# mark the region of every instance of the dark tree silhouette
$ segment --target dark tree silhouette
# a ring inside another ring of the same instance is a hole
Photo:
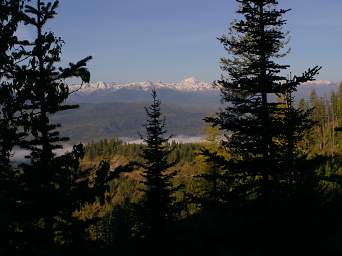
[[[216,159],[225,169],[231,170],[239,181],[249,186],[241,187],[242,197],[252,191],[264,197],[266,203],[273,194],[274,190],[279,184],[281,178],[279,176],[283,170],[279,170],[279,140],[284,137],[284,129],[290,125],[281,116],[289,109],[283,106],[287,104],[285,95],[291,95],[299,84],[313,79],[321,68],[317,67],[310,69],[301,76],[295,76],[292,80],[280,74],[287,69],[288,65],[276,63],[276,59],[285,56],[287,52],[282,49],[287,44],[286,33],[281,30],[286,21],[282,17],[288,10],[277,9],[278,2],[274,0],[237,0],[240,5],[237,13],[242,15],[241,20],[235,21],[230,28],[230,35],[218,38],[229,53],[230,57],[221,59],[222,69],[228,76],[223,75],[221,80],[215,83],[221,88],[223,102],[227,103],[224,110],[215,117],[205,119],[210,123],[226,132],[223,144],[229,152],[231,156],[230,160]],[[280,101],[270,100],[271,95],[284,95]],[[302,126],[301,121],[297,120],[296,126]],[[215,162],[215,155],[211,156]]]
[[[59,135],[58,128],[62,125],[50,123],[51,116],[59,112],[76,108],[78,105],[70,105],[66,103],[70,93],[67,81],[71,78],[79,78],[84,82],[89,82],[90,74],[86,66],[91,57],[86,58],[74,64],[70,63],[68,68],[59,67],[61,61],[62,39],[55,36],[53,32],[44,32],[47,22],[55,17],[59,1],[46,2],[39,0],[31,1],[0,1],[0,33],[1,37],[0,48],[0,127],[0,154],[0,198],[5,210],[1,210],[1,234],[9,239],[1,240],[0,253],[3,248],[7,254],[18,254],[50,255],[63,248],[78,247],[85,242],[84,232],[88,223],[81,221],[75,217],[74,213],[86,203],[92,203],[99,199],[101,204],[107,199],[106,195],[110,188],[109,183],[123,172],[128,171],[129,167],[119,167],[111,172],[109,162],[103,161],[97,168],[85,169],[80,167],[80,161],[84,156],[84,150],[83,145],[77,145],[68,153],[57,155],[56,149],[63,150],[63,143],[69,139]],[[18,166],[12,164],[11,151],[16,146],[29,151],[28,160]],[[15,35],[19,22],[31,29],[35,30],[37,36],[34,40],[18,39]]]
[[[172,179],[176,172],[170,172],[169,169],[176,164],[167,160],[172,150],[167,143],[171,137],[165,137],[166,132],[167,133],[165,121],[162,116],[160,107],[161,103],[157,96],[156,90],[154,88],[152,92],[153,101],[151,105],[145,108],[148,120],[145,125],[146,131],[146,136],[143,141],[147,144],[143,149],[142,158],[145,160],[142,166],[145,170],[144,174],[145,196],[145,200],[144,204],[145,210],[145,218],[148,230],[148,236],[152,239],[157,239],[158,237],[164,229],[166,224],[171,221],[174,215],[172,208],[174,198],[173,194],[178,189],[172,185]]]
[[[16,96],[15,93],[16,85],[14,80],[10,73],[19,59],[14,48],[18,44],[18,40],[15,35],[21,16],[21,9],[24,1],[10,1],[0,1],[0,35],[1,39],[0,48],[0,77],[1,81],[0,94],[0,140],[0,161],[2,165],[8,165],[9,161],[10,153],[15,143],[15,139],[17,138],[17,132],[15,122],[15,114],[18,109]]]
[[[319,188],[316,178],[314,162],[308,160],[306,155],[298,148],[299,142],[303,139],[304,133],[310,129],[314,123],[310,119],[310,112],[295,109],[293,105],[293,93],[297,90],[297,86],[301,83],[313,80],[320,70],[318,66],[309,69],[300,76],[289,76],[284,74],[290,66],[280,63],[279,59],[285,57],[289,51],[285,48],[289,38],[283,30],[286,21],[283,17],[289,10],[279,9],[277,0],[237,0],[239,5],[237,13],[241,16],[231,24],[229,34],[218,38],[230,56],[221,60],[221,68],[224,73],[219,81],[214,82],[221,90],[224,109],[218,113],[216,117],[207,117],[206,121],[219,128],[225,133],[222,145],[228,153],[229,159],[208,151],[202,151],[208,160],[226,172],[229,179],[229,205],[237,212],[235,225],[245,217],[250,224],[238,229],[242,238],[246,232],[255,235],[254,239],[244,241],[246,248],[256,247],[265,252],[277,247],[282,242],[289,244],[287,248],[294,248],[295,235],[290,239],[286,237],[286,230],[299,228],[304,223],[298,224],[297,219],[305,220],[302,215],[294,216],[294,212],[299,213],[302,208],[286,209],[286,205],[290,205],[295,197],[297,201],[297,206],[309,201]],[[272,245],[267,247],[262,241],[268,241]],[[310,232],[301,234],[309,236]],[[281,238],[276,241],[275,236]]]
[[[21,12],[24,1],[16,0],[2,0],[0,3],[0,202],[1,206],[0,217],[0,236],[7,239],[1,239],[0,244],[0,254],[3,254],[2,249],[16,246],[13,241],[15,240],[15,230],[19,210],[17,202],[18,198],[17,187],[19,179],[19,175],[18,171],[11,167],[10,162],[11,152],[13,148],[24,134],[23,132],[18,130],[18,124],[20,119],[16,114],[21,105],[16,93],[20,86],[10,73],[15,67],[20,58],[17,54],[16,47],[18,44],[18,39],[15,34],[19,23],[21,19]]]
[[[23,148],[29,150],[30,154],[27,158],[31,161],[21,165],[22,180],[20,185],[17,189],[21,192],[19,203],[21,208],[20,212],[22,220],[19,228],[24,237],[28,247],[37,247],[44,254],[43,247],[48,251],[52,251],[55,244],[69,245],[72,241],[71,236],[73,218],[72,213],[80,207],[82,202],[88,201],[92,202],[107,189],[108,178],[110,177],[108,164],[103,162],[97,170],[80,171],[79,161],[83,154],[83,145],[74,146],[72,152],[61,156],[57,156],[55,150],[63,148],[62,142],[67,142],[68,138],[61,137],[58,131],[59,124],[50,123],[50,118],[53,114],[78,107],[77,105],[69,105],[65,103],[70,93],[66,80],[70,78],[79,78],[84,82],[89,82],[90,74],[86,68],[87,63],[91,58],[90,56],[66,68],[58,67],[61,60],[62,39],[56,37],[53,32],[45,32],[44,29],[48,21],[55,17],[59,1],[47,2],[37,0],[26,5],[21,17],[25,25],[36,30],[37,36],[34,41],[24,40],[19,42],[21,46],[16,54],[21,58],[21,65],[16,65],[11,74],[17,83],[21,86],[15,95],[19,98],[22,103],[16,114],[21,116],[20,130],[27,131],[28,135],[18,143]],[[12,98],[7,98],[8,101],[13,102]],[[93,176],[93,182],[89,181]]]

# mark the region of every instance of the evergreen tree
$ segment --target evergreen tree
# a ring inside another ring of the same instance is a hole
[[[314,163],[309,161],[303,153],[298,150],[299,143],[303,138],[306,131],[310,130],[313,124],[310,120],[310,112],[295,109],[293,102],[293,95],[299,84],[313,80],[320,70],[317,66],[310,69],[299,76],[288,77],[285,73],[290,66],[278,63],[278,59],[286,56],[288,52],[285,47],[288,41],[287,33],[282,30],[286,22],[283,17],[289,10],[279,9],[277,0],[237,0],[239,7],[237,12],[241,18],[233,22],[230,27],[230,34],[218,38],[230,55],[221,59],[221,68],[224,73],[219,81],[214,82],[221,90],[222,100],[225,104],[223,109],[214,117],[209,117],[205,120],[224,132],[224,138],[221,143],[226,150],[230,157],[226,159],[217,154],[203,151],[210,161],[228,174],[230,201],[225,203],[230,207],[234,221],[230,222],[233,230],[235,225],[236,230],[243,238],[246,233],[254,234],[253,238],[243,242],[245,246],[256,250],[269,251],[280,246],[284,242],[288,248],[294,248],[297,236],[293,233],[293,240],[284,235],[292,229],[310,222],[302,215],[294,216],[294,212],[301,212],[301,206],[310,204],[318,189]],[[248,225],[238,226],[239,220],[243,223],[247,221]],[[302,235],[311,236],[305,231]],[[304,222],[298,224],[298,218]],[[275,94],[279,98],[274,100]]]
[[[20,42],[21,46],[16,54],[25,60],[12,70],[11,75],[21,86],[16,94],[22,103],[16,114],[22,115],[21,124],[16,124],[19,129],[28,133],[20,142],[19,146],[30,151],[29,159],[30,163],[21,165],[22,172],[22,178],[20,186],[20,212],[21,222],[18,228],[22,235],[27,247],[38,249],[42,254],[53,251],[56,244],[65,245],[70,245],[72,232],[73,238],[77,237],[72,231],[75,226],[71,225],[77,221],[73,217],[73,212],[79,208],[84,202],[93,202],[97,196],[103,196],[105,191],[109,189],[107,185],[111,176],[108,163],[103,162],[97,170],[80,171],[79,162],[84,154],[82,145],[75,146],[71,153],[60,156],[56,155],[55,150],[64,148],[62,143],[69,139],[61,137],[58,131],[60,124],[54,124],[50,122],[51,116],[59,112],[79,107],[75,105],[69,105],[65,103],[70,93],[66,79],[73,78],[79,78],[84,82],[89,82],[90,76],[86,66],[91,57],[86,58],[74,64],[70,63],[68,68],[58,67],[61,61],[61,51],[63,43],[62,39],[55,36],[53,32],[44,32],[47,22],[55,17],[59,1],[47,2],[39,0],[27,3],[21,17],[27,27],[36,31],[37,36],[34,41],[24,40]],[[82,239],[82,234],[78,233],[77,241]]]
[[[142,158],[145,160],[142,166],[145,170],[143,175],[145,188],[145,199],[144,206],[146,210],[145,216],[148,228],[148,236],[153,239],[157,239],[159,234],[163,231],[167,222],[171,221],[173,216],[172,207],[173,201],[174,199],[173,194],[178,188],[173,187],[172,183],[172,179],[175,174],[176,173],[167,171],[176,163],[170,163],[168,160],[171,151],[167,143],[170,137],[165,137],[166,132],[165,125],[166,127],[165,120],[162,116],[160,107],[161,103],[157,96],[156,90],[154,88],[152,92],[153,101],[151,105],[145,109],[148,118],[145,125],[146,131],[146,136],[143,141],[147,144],[143,149]]]
[[[279,118],[279,111],[288,111],[282,107],[285,102],[276,102],[269,99],[271,95],[284,95],[294,92],[300,83],[312,80],[321,68],[317,67],[310,69],[301,76],[295,76],[292,80],[280,74],[287,69],[288,65],[276,63],[276,59],[285,56],[287,52],[283,50],[287,41],[286,33],[281,30],[286,21],[282,17],[289,10],[277,9],[278,1],[274,0],[236,0],[240,5],[237,13],[242,15],[242,19],[232,23],[230,30],[230,36],[223,36],[219,39],[229,53],[231,57],[221,59],[222,70],[228,73],[228,77],[223,75],[221,80],[217,81],[216,85],[220,87],[223,101],[227,104],[224,110],[215,117],[206,119],[207,121],[225,131],[225,140],[222,142],[232,157],[228,162],[223,159],[217,159],[212,155],[214,161],[220,161],[220,165],[234,173],[241,182],[248,185],[241,190],[242,197],[252,191],[264,198],[265,202],[269,201],[273,191],[278,185],[279,181],[279,149],[278,140],[283,136],[284,126],[290,125]]]
[[[307,147],[303,147],[303,143],[312,130],[316,123],[311,118],[312,109],[307,109],[303,107],[295,108],[294,105],[294,98],[291,91],[286,93],[285,92],[283,106],[278,109],[279,117],[278,121],[284,129],[278,141],[278,154],[279,164],[276,173],[280,179],[280,192],[286,192],[283,195],[285,200],[289,201],[298,201],[301,205],[310,197],[315,196],[316,192],[319,191],[319,184],[315,170],[318,168],[319,160],[311,156],[311,160],[309,160],[309,154]]]
[[[197,161],[202,162],[202,166],[201,174],[196,177],[200,179],[197,181],[205,181],[201,192],[205,194],[200,196],[199,201],[203,208],[211,209],[215,208],[219,208],[225,205],[230,202],[232,198],[230,196],[229,190],[232,184],[229,182],[233,182],[231,178],[231,174],[225,170],[219,165],[215,162],[211,161],[211,159],[214,155],[216,159],[228,160],[229,156],[224,148],[223,149],[220,142],[221,138],[220,130],[216,127],[209,126],[206,130],[207,134],[206,139],[197,157]],[[211,156],[208,159],[208,155]]]
[[[14,47],[18,45],[18,39],[15,35],[21,16],[21,9],[24,2],[16,0],[8,1],[2,0],[0,3],[0,36],[1,40],[0,47],[0,80],[1,84],[0,89],[0,161],[1,165],[8,165],[9,163],[10,152],[15,144],[18,137],[15,121],[15,114],[18,109],[18,102],[16,92],[17,86],[18,86],[11,75],[11,70],[14,69],[16,62],[20,60],[20,56],[17,55]]]
[[[16,169],[12,167],[10,161],[12,149],[18,145],[20,138],[25,134],[17,128],[21,116],[17,115],[21,104],[18,98],[17,92],[21,85],[11,74],[12,71],[21,59],[17,54],[16,46],[19,45],[18,39],[15,35],[18,25],[21,19],[22,8],[25,1],[17,0],[1,0],[0,3],[0,202],[1,206],[0,217],[0,236],[6,239],[1,239],[0,244],[0,254],[5,254],[3,249],[11,247],[12,249],[20,245],[14,244],[18,217],[18,213],[20,210],[18,206],[18,186],[20,183],[20,174]]]
[[[339,85],[339,88],[337,94],[337,114],[336,114],[338,118],[339,122],[338,123],[339,128],[341,126],[342,116],[342,81]]]

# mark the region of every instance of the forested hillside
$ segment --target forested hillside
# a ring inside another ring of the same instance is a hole
[[[333,92],[329,95],[323,96],[318,96],[315,90],[312,91],[309,98],[306,100],[302,99],[299,103],[299,108],[306,110],[311,110],[311,117],[316,123],[316,127],[311,133],[307,135],[308,139],[310,136],[312,140],[316,142],[309,147],[312,148],[314,153],[322,153],[331,156],[333,159],[336,154],[340,154],[342,148],[341,139],[342,111],[341,113],[342,105],[342,83],[341,83],[337,92]]]
[[[83,142],[85,143],[115,136],[120,137],[139,138],[138,131],[140,131],[144,120],[144,106],[148,103],[108,103],[106,104],[81,104],[79,109],[64,112],[55,116],[53,120],[65,124],[60,130],[63,135],[71,138],[74,143]],[[216,107],[183,107],[175,105],[163,105],[163,111],[167,119],[168,129],[171,134],[189,136],[202,136],[205,125],[203,119],[208,115],[216,111]]]

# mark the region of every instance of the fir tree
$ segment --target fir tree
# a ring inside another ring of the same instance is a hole
[[[9,163],[10,153],[13,147],[18,144],[19,138],[24,135],[17,129],[20,118],[17,114],[20,109],[21,105],[18,92],[22,85],[13,75],[13,71],[21,60],[22,62],[21,56],[18,52],[17,48],[19,48],[20,43],[15,33],[22,17],[22,9],[25,1],[18,0],[4,1],[0,1],[0,36],[1,40],[0,47],[0,125],[0,161],[1,165],[8,165]]]
[[[160,107],[161,103],[157,96],[156,90],[154,88],[152,92],[153,101],[151,105],[145,108],[148,119],[145,125],[146,131],[146,136],[143,141],[147,144],[143,149],[142,158],[145,160],[142,166],[145,170],[143,175],[145,188],[145,199],[144,206],[146,210],[145,215],[148,231],[148,236],[153,239],[156,239],[161,232],[164,231],[165,225],[173,219],[172,205],[174,200],[173,195],[178,188],[173,187],[172,183],[172,179],[175,174],[168,171],[175,163],[170,163],[168,160],[171,151],[167,143],[170,137],[165,137],[166,132],[167,133],[165,121],[162,116]]]
[[[282,207],[298,196],[300,203],[294,203],[298,206],[305,203],[305,197],[311,202],[317,188],[314,163],[308,161],[306,156],[298,151],[298,144],[303,139],[305,132],[311,129],[313,124],[309,112],[295,109],[293,102],[293,95],[300,83],[313,80],[320,70],[317,66],[308,70],[299,76],[289,77],[284,74],[290,66],[278,63],[278,59],[286,56],[288,52],[285,47],[288,41],[287,33],[282,30],[286,22],[283,17],[289,10],[279,9],[277,0],[237,0],[239,7],[237,12],[242,18],[231,23],[230,34],[218,38],[229,54],[229,58],[221,58],[221,68],[224,73],[219,81],[214,83],[221,89],[222,100],[225,104],[224,109],[215,117],[206,119],[209,123],[220,128],[225,134],[222,144],[229,154],[229,159],[225,159],[216,154],[204,152],[212,162],[228,173],[231,180],[229,192],[232,196],[230,206],[234,209],[237,222],[244,215],[249,221],[250,225],[244,228],[240,227],[238,232],[256,232],[257,236],[245,242],[247,244],[252,243],[261,250],[266,251],[279,247],[279,242],[289,243],[288,248],[293,248],[295,239],[291,240],[283,236],[288,228],[296,228],[298,224],[293,212],[301,212],[296,207],[284,212]],[[265,240],[272,246],[268,247],[263,243]],[[237,211],[241,206],[250,208]],[[272,99],[275,95],[279,96],[277,100]],[[305,218],[296,216],[304,222]],[[277,241],[271,234],[280,239]],[[277,227],[272,226],[277,222]]]
[[[278,141],[278,167],[277,174],[280,179],[279,187],[280,193],[285,192],[283,200],[297,201],[303,204],[310,196],[314,196],[319,189],[319,186],[316,171],[320,163],[319,160],[311,156],[311,160],[309,160],[309,153],[306,147],[303,148],[303,143],[314,127],[316,123],[311,117],[312,109],[306,109],[302,107],[295,108],[294,103],[294,98],[291,91],[284,94],[284,104],[278,110],[279,115],[278,118],[280,125],[279,129],[283,129]]]
[[[21,104],[16,91],[22,86],[12,77],[11,73],[17,64],[22,59],[17,54],[16,46],[19,44],[18,39],[15,35],[18,25],[21,19],[22,8],[24,1],[18,0],[1,0],[0,3],[0,203],[2,207],[0,214],[0,236],[7,239],[1,239],[0,244],[0,254],[5,254],[3,249],[12,247],[12,249],[20,244],[14,244],[16,231],[16,227],[18,220],[18,212],[20,212],[18,205],[18,186],[20,183],[20,174],[16,169],[12,167],[10,162],[12,150],[18,144],[20,139],[25,134],[18,129],[18,125],[20,118],[17,114]]]
[[[321,68],[317,67],[310,69],[301,76],[296,76],[291,80],[281,74],[287,69],[288,65],[276,63],[277,58],[285,56],[287,51],[282,50],[287,42],[287,34],[281,30],[286,22],[282,17],[289,10],[277,9],[277,0],[236,0],[240,5],[237,13],[242,15],[242,19],[232,23],[229,36],[223,36],[218,38],[230,55],[230,58],[221,58],[222,71],[227,72],[228,76],[223,75],[221,80],[215,83],[221,88],[223,102],[227,103],[224,110],[215,117],[206,119],[207,121],[225,131],[225,139],[222,143],[230,153],[231,159],[227,161],[216,159],[223,167],[232,171],[242,183],[249,184],[241,190],[242,196],[250,190],[262,195],[267,202],[279,180],[279,162],[278,155],[279,151],[278,142],[283,130],[282,125],[289,125],[278,118],[280,109],[288,111],[281,106],[286,102],[275,102],[270,100],[271,95],[284,95],[294,92],[299,84],[313,79]]]
[[[79,78],[84,82],[89,82],[90,74],[85,65],[91,58],[90,56],[74,64],[70,63],[68,68],[58,67],[61,61],[62,39],[55,36],[53,32],[45,32],[46,23],[55,17],[59,1],[47,2],[37,0],[26,5],[21,17],[25,25],[36,31],[37,36],[34,41],[24,40],[20,42],[22,46],[17,54],[25,60],[12,71],[12,75],[21,85],[20,89],[17,94],[23,104],[18,112],[24,115],[19,129],[26,131],[28,135],[20,143],[21,147],[30,151],[29,159],[30,163],[21,165],[23,176],[22,185],[22,192],[20,196],[22,222],[20,228],[26,242],[31,248],[36,246],[41,252],[43,247],[51,252],[56,244],[65,245],[70,245],[72,238],[77,237],[72,231],[74,227],[72,223],[77,221],[73,218],[73,212],[79,208],[84,202],[93,202],[97,196],[103,196],[105,191],[109,189],[107,185],[110,174],[109,163],[103,162],[97,170],[80,171],[79,162],[84,154],[82,145],[75,146],[71,153],[60,156],[56,155],[55,150],[64,148],[62,143],[69,139],[61,136],[58,131],[60,124],[53,124],[50,120],[51,116],[59,112],[79,107],[75,105],[69,105],[65,103],[70,93],[66,79],[73,78]],[[78,241],[82,238],[82,234],[78,233]]]

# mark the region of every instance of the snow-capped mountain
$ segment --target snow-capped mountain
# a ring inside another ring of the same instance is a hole
[[[156,88],[158,92],[158,95],[164,103],[171,104],[192,105],[201,102],[204,104],[208,103],[213,104],[219,103],[219,90],[213,87],[211,83],[200,81],[192,77],[191,77],[178,82],[167,83],[159,81],[153,82],[149,81],[126,83],[122,84],[116,83],[109,83],[101,82],[86,84],[82,86],[76,85],[70,86],[70,90],[75,93],[71,93],[70,101],[78,103],[101,103],[124,102],[128,103],[133,102],[148,102],[152,99],[150,93],[152,88]]]
[[[154,82],[148,81],[127,83],[123,84],[111,83],[100,82],[87,84],[82,86],[78,93],[92,93],[96,91],[105,90],[109,92],[113,92],[124,89],[137,89],[146,91],[150,91],[154,87],[157,89],[165,89],[181,91],[186,92],[191,92],[206,91],[215,90],[211,83],[199,81],[192,77],[190,77],[185,79],[180,82],[166,83],[159,81]],[[75,85],[71,86],[71,90],[76,90],[81,86]]]
[[[115,83],[106,83],[101,81],[99,82],[86,84],[82,86],[76,85],[71,85],[70,88],[73,91],[77,91],[77,93],[93,93],[97,91],[102,91],[113,92],[124,89],[150,91],[153,87],[157,89],[166,89],[179,91],[184,92],[194,92],[215,91],[219,89],[214,87],[212,83],[197,80],[193,77],[189,77],[179,82],[175,82],[167,83],[159,81],[154,82],[150,81],[138,82],[125,83],[121,84]],[[302,84],[299,89],[308,86],[312,88],[319,87],[335,87],[338,83],[327,80],[317,80]]]
[[[70,86],[70,90],[74,92],[70,97],[70,101],[78,103],[101,103],[124,102],[150,102],[150,92],[152,88],[156,88],[159,96],[163,102],[169,104],[192,105],[196,105],[200,106],[202,104],[219,105],[220,93],[219,89],[214,87],[212,83],[200,81],[193,77],[189,77],[179,82],[174,82],[168,83],[159,81],[153,82],[149,81],[125,83],[109,83],[101,82],[85,84],[84,86],[74,85]],[[297,98],[307,98],[312,90],[316,91],[318,95],[322,96],[338,89],[337,83],[326,80],[317,80],[300,85],[296,94]]]
[[[120,84],[118,83],[107,83],[101,82],[83,85],[82,87],[76,85],[69,88],[75,91],[70,98],[71,102],[80,104],[81,108],[71,111],[67,111],[56,116],[58,122],[63,123],[62,132],[76,141],[90,141],[93,139],[107,138],[115,135],[118,136],[135,138],[140,127],[145,121],[145,117],[144,106],[148,105],[151,101],[151,97],[150,92],[153,87],[157,88],[158,96],[162,101],[162,111],[165,115],[167,120],[168,128],[171,134],[190,136],[200,136],[203,131],[203,118],[216,112],[222,106],[220,103],[220,92],[217,88],[213,88],[211,83],[198,81],[194,78],[189,78],[177,83],[149,82],[141,82]],[[315,90],[318,96],[330,95],[332,91],[338,90],[338,84],[330,81],[314,81],[299,86],[296,96],[297,99],[305,98],[309,98],[311,91]]]

